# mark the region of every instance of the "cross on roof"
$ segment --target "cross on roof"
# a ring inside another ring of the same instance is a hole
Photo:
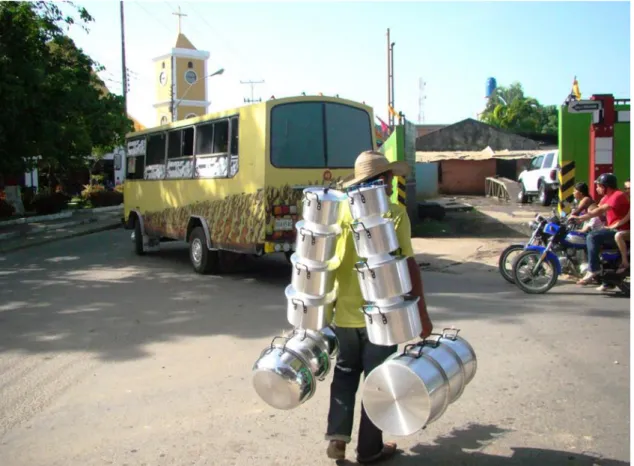
[[[181,27],[182,17],[187,16],[189,15],[181,13],[181,9],[179,5],[178,8],[178,12],[171,13],[174,15],[178,16],[178,34],[181,34]]]

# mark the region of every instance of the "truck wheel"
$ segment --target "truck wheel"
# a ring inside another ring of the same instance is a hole
[[[143,236],[142,232],[140,219],[135,215],[134,226],[134,249],[136,254],[141,256],[146,254],[143,247]]]
[[[195,271],[200,274],[216,274],[219,270],[219,258],[218,251],[213,251],[208,249],[206,239],[203,228],[199,226],[193,229],[189,238],[189,244],[190,260]]]
[[[539,200],[541,205],[544,206],[550,206],[552,202],[553,196],[553,192],[547,188],[545,183],[541,183],[539,187]]]
[[[520,183],[520,190],[518,194],[517,202],[521,204],[526,204],[528,201],[528,197],[525,190],[523,183]]]

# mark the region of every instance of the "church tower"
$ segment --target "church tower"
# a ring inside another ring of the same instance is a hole
[[[206,114],[210,103],[207,99],[207,63],[210,53],[197,50],[189,40],[181,31],[181,18],[186,15],[181,13],[179,8],[179,12],[174,14],[178,16],[178,35],[174,48],[168,53],[153,59],[155,72],[156,86],[156,101],[154,105],[156,112],[156,125],[163,125],[175,121]]]

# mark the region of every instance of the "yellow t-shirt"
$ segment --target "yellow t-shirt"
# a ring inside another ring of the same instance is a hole
[[[334,324],[339,327],[350,328],[365,328],[365,319],[361,308],[365,303],[362,296],[354,264],[360,260],[354,245],[354,241],[350,225],[353,221],[347,202],[343,207],[339,222],[342,228],[342,232],[336,247],[336,254],[341,263],[336,273],[336,280],[338,284],[338,292],[334,320]],[[384,217],[393,219],[402,256],[414,257],[411,240],[411,224],[405,208],[396,204],[390,204],[390,210]]]

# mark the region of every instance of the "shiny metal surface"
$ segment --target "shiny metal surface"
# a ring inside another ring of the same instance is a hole
[[[368,304],[363,306],[362,310],[365,316],[366,327],[369,339],[373,344],[388,346],[407,342],[419,336],[422,330],[422,326],[418,309],[418,305],[419,297],[405,296],[403,302],[388,306],[380,307],[375,304]]]
[[[276,409],[287,410],[295,408],[308,400],[314,395],[316,388],[316,380],[305,362],[296,354],[290,350],[278,347],[272,346],[263,351],[253,367],[252,384],[259,397],[266,403]]]
[[[586,235],[581,233],[575,232],[570,232],[565,236],[565,240],[570,243],[572,244],[579,245],[585,245],[586,243]]]
[[[342,203],[346,201],[346,195],[342,192],[332,189],[320,187],[311,187],[303,190],[302,207],[302,216],[304,220],[320,225],[327,226],[337,224],[339,213]]]
[[[395,229],[394,222],[390,219],[385,219],[381,217],[376,217],[365,221],[357,221],[349,225],[352,231],[355,248],[359,257],[364,258],[368,258],[372,256],[388,254],[399,249],[399,244]]]
[[[477,357],[473,348],[466,340],[458,335],[460,329],[444,328],[440,340],[443,345],[446,345],[453,350],[460,359],[464,368],[465,376],[465,385],[471,382],[477,371]]]
[[[339,353],[339,342],[333,330],[329,325],[320,330],[319,332],[323,337],[328,349],[328,353],[331,358],[336,358]]]
[[[433,337],[429,337],[420,344],[423,353],[436,361],[441,367],[447,376],[450,394],[449,399],[450,404],[456,401],[462,394],[466,385],[466,375],[464,367],[460,358],[453,349],[446,344],[442,343],[441,339],[437,336]]]
[[[413,434],[440,417],[447,410],[449,395],[449,385],[445,374],[436,362],[416,351],[405,351],[399,355],[386,361],[371,372],[366,379],[362,392],[362,399],[366,412],[373,423],[387,434],[397,436],[405,436]]]
[[[389,212],[389,199],[387,195],[385,184],[374,184],[367,186],[361,186],[349,188],[346,192],[348,198],[348,202],[353,219],[358,220],[362,220],[369,217],[378,216],[382,216]]]
[[[355,264],[355,266],[363,298],[369,302],[373,302],[381,300],[385,300],[398,297],[408,293],[412,290],[412,285],[407,263],[407,258],[404,256],[396,256],[382,263],[370,265],[367,261],[361,261]]]
[[[328,347],[322,336],[318,333],[309,330],[297,329],[289,340],[285,343],[285,347],[300,356],[307,364],[312,373],[318,380],[322,380],[326,377],[330,370],[331,364],[328,352]]]
[[[302,220],[296,223],[297,236],[296,234],[295,252],[298,256],[304,259],[317,262],[326,262],[332,259],[335,253],[336,244],[338,236],[342,229],[337,225],[330,227],[331,232],[325,233],[317,231],[317,228],[310,228],[311,224]]]
[[[333,260],[326,263],[311,263],[302,259],[295,253],[291,257],[292,270],[291,277],[291,283],[296,291],[314,297],[324,297],[334,289],[335,283],[335,272],[339,264]]]
[[[330,324],[333,318],[334,310],[334,303],[336,299],[336,285],[332,292],[321,298],[316,298],[299,293],[294,289],[292,285],[288,285],[285,290],[285,294],[287,299],[287,318],[289,323],[295,327],[312,330],[320,330]]]

